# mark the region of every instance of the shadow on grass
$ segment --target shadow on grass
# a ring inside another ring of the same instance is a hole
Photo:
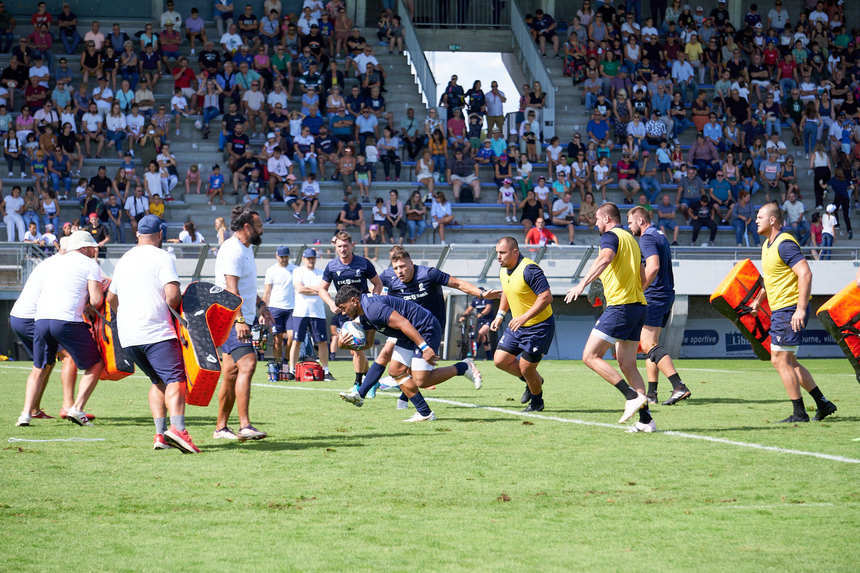
[[[738,398],[696,398],[694,397],[677,404],[698,405],[725,404],[762,404],[785,403],[787,400],[775,399],[770,399],[754,400]]]
[[[774,421],[773,425],[763,426],[748,426],[726,427],[711,427],[689,428],[671,428],[671,431],[682,432],[706,434],[710,432],[737,432],[748,431],[771,430],[779,430],[792,427],[792,424],[781,424]]]
[[[287,438],[270,438],[255,441],[251,440],[241,443],[237,441],[225,441],[205,446],[205,450],[218,450],[233,449],[241,447],[246,447],[264,451],[279,451],[292,450],[327,449],[336,450],[342,447],[364,447],[366,443],[354,441],[368,439],[375,440],[383,438],[397,438],[413,435],[406,433],[401,432],[397,433],[342,434],[317,436],[291,436]]]
[[[463,418],[458,417],[440,416],[437,421],[446,422],[478,423],[496,423],[500,422],[520,424],[523,422],[515,418]]]
[[[132,426],[147,425],[151,426],[154,419],[150,416],[137,416],[133,417],[113,416],[105,415],[107,416],[99,416],[95,419],[94,424],[99,425]],[[214,426],[215,420],[215,415],[204,416],[185,416],[186,424],[210,424]]]

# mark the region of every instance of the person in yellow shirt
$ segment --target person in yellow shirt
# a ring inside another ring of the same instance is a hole
[[[163,200],[159,194],[153,194],[150,201],[149,208],[149,214],[155,215],[162,219],[164,214],[165,208],[165,204]]]
[[[541,268],[532,260],[521,255],[516,238],[508,236],[499,240],[496,245],[497,259],[500,265],[500,277],[502,292],[499,309],[490,326],[491,330],[498,331],[508,311],[511,310],[512,317],[499,340],[494,356],[494,362],[496,367],[525,381],[526,387],[520,403],[530,402],[523,411],[542,411],[544,407],[542,391],[543,379],[537,371],[538,363],[549,350],[554,336],[555,324],[551,303],[552,295],[548,282]]]
[[[603,284],[606,308],[589,335],[583,354],[583,362],[622,393],[626,400],[623,414],[618,423],[625,422],[638,412],[640,420],[628,429],[632,432],[655,432],[656,425],[649,411],[644,380],[638,370],[636,359],[642,329],[646,321],[647,310],[643,287],[645,276],[639,245],[634,236],[622,227],[620,211],[615,204],[606,203],[597,210],[597,227],[601,234],[599,254],[584,279],[568,291],[565,298],[566,303],[576,300],[583,292],[586,286],[599,277]],[[614,346],[621,374],[602,357]]]
[[[765,238],[762,247],[762,273],[764,287],[750,305],[751,311],[755,313],[766,295],[771,311],[770,335],[771,341],[771,362],[777,371],[793,405],[793,414],[780,421],[784,423],[809,422],[800,390],[801,385],[812,396],[817,405],[815,420],[820,420],[837,411],[837,406],[825,398],[807,369],[799,363],[796,356],[808,318],[812,276],[810,268],[801,251],[799,244],[792,234],[783,231],[783,214],[778,204],[771,202],[761,206],[756,217],[757,233]]]
[[[689,39],[685,46],[684,51],[691,65],[697,73],[699,83],[703,83],[705,67],[703,61],[703,54],[704,50],[702,44],[699,40],[697,32],[691,32]]]

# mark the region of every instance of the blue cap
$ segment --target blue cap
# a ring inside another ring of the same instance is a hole
[[[163,223],[161,218],[153,214],[149,214],[140,219],[137,230],[138,234],[148,235],[149,234],[153,234],[161,232],[162,225]]]
[[[302,256],[306,258],[315,258],[317,257],[317,253],[315,249],[311,248],[306,248],[303,252]]]
[[[276,252],[278,257],[286,257],[290,255],[290,250],[288,246],[279,246]]]

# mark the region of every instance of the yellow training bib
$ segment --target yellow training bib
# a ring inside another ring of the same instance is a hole
[[[641,253],[638,243],[631,233],[618,226],[607,232],[614,233],[618,238],[618,247],[615,255],[610,265],[606,267],[600,276],[603,283],[605,297],[607,306],[638,303],[646,304],[640,275],[641,259]]]
[[[525,280],[524,271],[530,265],[537,265],[533,260],[523,257],[512,272],[508,275],[508,269],[501,267],[499,275],[503,291],[510,307],[513,317],[517,317],[525,313],[535,303],[537,296]],[[553,315],[551,303],[542,311],[526,322],[523,326],[530,326],[544,321]]]

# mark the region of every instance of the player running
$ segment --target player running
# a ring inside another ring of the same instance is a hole
[[[301,266],[293,272],[293,283],[295,294],[295,306],[293,314],[292,325],[294,335],[290,349],[290,362],[293,366],[297,363],[301,347],[307,336],[310,336],[312,343],[317,346],[320,363],[324,371],[324,380],[331,381],[335,380],[334,376],[330,373],[328,363],[329,356],[327,344],[328,338],[326,330],[325,305],[318,293],[319,287],[322,281],[322,271],[315,268],[317,253],[314,248],[308,248],[303,251]]]
[[[222,380],[219,392],[219,407],[213,439],[242,440],[257,440],[265,438],[267,434],[251,425],[249,414],[249,406],[251,390],[251,380],[256,368],[257,356],[251,341],[250,325],[254,322],[258,301],[256,282],[256,266],[252,245],[260,245],[263,232],[263,223],[257,212],[239,205],[232,209],[230,227],[234,234],[219,247],[215,265],[215,284],[242,298],[241,309],[227,340],[221,347],[222,361]],[[235,402],[237,406],[240,426],[238,435],[228,427],[227,423]],[[271,316],[264,306],[259,320],[263,324],[271,324]]]
[[[119,341],[124,351],[150,379],[149,404],[156,430],[152,448],[159,450],[172,446],[187,454],[200,453],[185,427],[186,379],[181,346],[174,327],[170,307],[178,312],[181,302],[179,280],[173,259],[162,247],[161,219],[154,215],[146,215],[137,223],[137,245],[125,253],[117,263],[109,289],[107,302],[115,312]]]
[[[35,379],[41,379],[44,370],[54,363],[60,346],[70,355],[76,367],[84,370],[76,400],[66,410],[67,419],[79,425],[91,425],[90,419],[83,410],[98,381],[104,365],[88,325],[83,321],[83,313],[101,305],[103,301],[103,275],[97,262],[98,245],[88,231],[75,231],[68,238],[66,244],[66,254],[56,258],[46,269],[36,308],[33,346],[34,372]]]
[[[367,336],[363,350],[372,347],[376,331],[396,339],[393,360],[412,370],[411,379],[401,383],[401,389],[416,408],[416,413],[404,422],[420,422],[436,420],[435,416],[418,389],[439,384],[457,375],[469,377],[469,367],[464,360],[450,366],[435,368],[438,349],[442,339],[442,326],[430,311],[411,301],[387,295],[363,294],[356,286],[346,286],[337,293],[336,300],[337,308],[350,320],[358,319]],[[363,404],[363,398],[355,391],[340,394],[344,399],[359,407]],[[362,387],[369,384],[371,380],[366,380]],[[377,374],[381,375],[382,366]]]
[[[501,267],[499,275],[502,287],[502,293],[498,311],[490,326],[491,330],[498,331],[509,308],[513,316],[498,343],[494,356],[495,366],[525,381],[526,387],[521,403],[529,402],[524,411],[541,411],[545,408],[542,393],[543,378],[537,371],[538,364],[549,349],[555,332],[555,322],[551,305],[552,296],[548,282],[541,268],[532,260],[521,255],[515,238],[508,236],[499,240],[496,245],[497,259]]]
[[[379,294],[382,290],[382,283],[372,262],[365,258],[354,254],[354,244],[351,237],[348,233],[341,231],[335,237],[335,245],[336,257],[328,263],[323,273],[323,279],[319,287],[319,295],[335,315],[332,320],[334,325],[339,329],[346,319],[338,310],[335,302],[329,294],[329,288],[332,283],[338,293],[345,286],[355,286],[363,294],[368,293],[367,281],[371,281],[373,294]],[[362,351],[351,351],[355,377],[353,390],[357,392],[361,384],[363,375],[368,371],[368,365],[366,357]]]
[[[603,284],[606,308],[589,335],[583,354],[583,362],[590,368],[621,392],[626,401],[624,411],[618,423],[623,423],[639,411],[639,420],[627,431],[636,432],[656,432],[656,425],[649,411],[644,382],[637,368],[636,359],[641,333],[647,314],[646,301],[643,290],[644,274],[639,246],[632,234],[621,227],[620,213],[616,205],[607,202],[596,211],[596,223],[601,236],[598,256],[583,280],[567,292],[564,302],[569,303],[581,295],[588,284],[600,276]],[[614,345],[621,376],[602,356]],[[630,382],[625,381],[624,375]]]
[[[690,390],[685,386],[675,368],[672,359],[659,342],[662,330],[666,325],[671,314],[674,300],[674,280],[669,242],[660,230],[651,225],[650,211],[638,206],[628,212],[628,228],[633,235],[639,238],[639,245],[645,266],[645,276],[643,285],[646,302],[646,319],[640,336],[640,345],[647,352],[646,371],[648,381],[646,396],[650,404],[658,402],[657,391],[659,372],[663,372],[673,386],[672,394],[662,405],[672,405],[691,396]]]
[[[478,296],[471,299],[469,303],[457,320],[462,323],[473,313],[476,317],[475,332],[476,344],[481,346],[485,353],[486,360],[493,360],[493,355],[490,337],[490,325],[493,319],[492,314],[494,306],[492,302],[481,296]]]
[[[821,420],[837,411],[836,405],[824,397],[808,370],[798,362],[796,355],[808,318],[812,276],[809,266],[802,254],[798,242],[792,234],[783,231],[783,216],[779,205],[770,201],[761,207],[756,216],[757,232],[766,239],[762,245],[762,274],[764,287],[750,304],[751,313],[755,313],[766,294],[771,311],[770,333],[771,341],[771,362],[777,371],[793,405],[793,413],[780,423],[809,422],[809,417],[805,410],[800,389],[801,385],[816,402],[817,411],[813,419]]]
[[[477,287],[468,282],[449,275],[435,268],[422,265],[415,265],[407,251],[402,246],[395,246],[390,251],[391,266],[381,273],[380,278],[388,295],[414,302],[428,310],[439,322],[444,332],[446,320],[443,286],[448,286],[477,297],[499,298],[499,291],[488,291],[482,287]],[[402,384],[410,374],[408,365],[400,361],[391,361],[396,347],[396,337],[387,340],[383,348],[369,369],[364,381],[357,392],[362,399],[366,396],[374,397],[378,381],[388,364],[389,375]],[[472,380],[476,389],[480,389],[482,382],[481,374],[471,359],[467,359],[467,377]],[[397,403],[398,410],[408,408],[408,397],[402,392]],[[353,393],[343,393],[342,397],[346,399]]]
[[[278,366],[281,372],[286,371],[286,380],[295,380],[295,362],[290,359],[290,351],[294,330],[292,316],[295,303],[295,295],[293,283],[293,273],[298,268],[289,261],[290,251],[288,246],[278,246],[276,253],[276,263],[267,268],[264,280],[264,292],[262,299],[266,305],[272,317],[271,331],[273,336],[273,360]]]

